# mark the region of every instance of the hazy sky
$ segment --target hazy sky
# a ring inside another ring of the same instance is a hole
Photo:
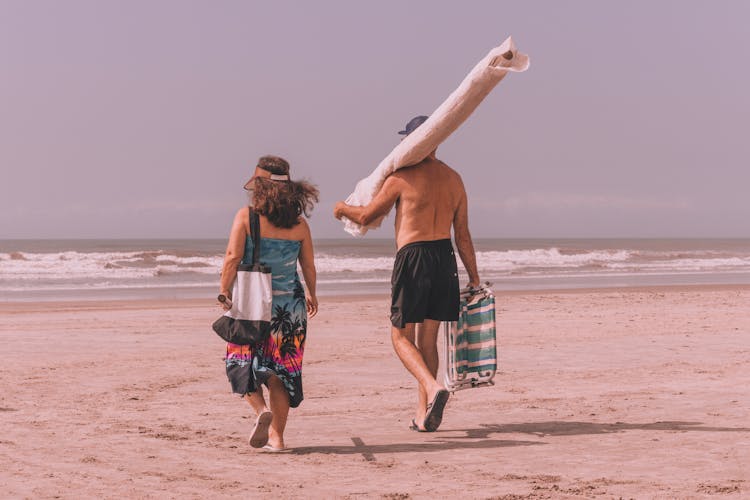
[[[246,200],[242,187],[259,155],[276,153],[290,160],[293,175],[318,183],[323,197],[310,219],[315,237],[349,237],[331,214],[333,203],[348,196],[357,181],[368,174],[401,138],[395,133],[415,114],[430,114],[488,51],[512,33],[520,49],[532,57],[528,72],[509,75],[457,132],[440,147],[438,156],[461,173],[470,197],[470,227],[476,237],[750,236],[750,28],[750,1],[372,1],[76,1],[0,0],[0,238],[161,237],[227,237],[233,214]],[[391,237],[393,217],[367,237]]]

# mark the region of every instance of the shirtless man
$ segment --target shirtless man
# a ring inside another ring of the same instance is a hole
[[[451,242],[451,226],[454,232],[456,246],[469,278],[469,286],[479,286],[479,279],[474,248],[468,226],[467,197],[460,175],[435,157],[435,151],[417,165],[399,169],[390,175],[369,205],[359,208],[339,201],[333,210],[336,218],[345,217],[365,227],[379,217],[385,215],[396,205],[395,233],[398,251],[395,260],[392,278],[392,303],[391,307],[392,341],[396,353],[404,365],[419,383],[419,397],[415,416],[410,427],[415,430],[432,432],[438,428],[449,393],[436,379],[438,367],[437,337],[440,321],[457,321],[459,312],[459,285],[456,261]],[[411,120],[400,134],[407,135],[412,132],[426,120],[426,116],[418,116]]]

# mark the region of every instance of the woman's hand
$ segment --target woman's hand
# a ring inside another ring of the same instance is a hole
[[[306,299],[306,305],[307,311],[309,318],[313,317],[317,314],[318,308],[318,301],[316,296],[307,296]]]
[[[231,309],[232,304],[231,299],[231,293],[228,291],[221,291],[218,297],[217,301],[220,306],[223,310],[227,311]]]

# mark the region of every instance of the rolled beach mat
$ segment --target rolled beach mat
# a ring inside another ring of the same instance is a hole
[[[397,169],[419,163],[433,151],[459,127],[473,112],[494,87],[510,72],[522,72],[527,70],[530,64],[529,56],[518,51],[512,37],[508,37],[501,45],[492,49],[468,74],[461,83],[429,117],[426,121],[399,143],[380,163],[370,175],[358,182],[353,193],[347,198],[346,203],[355,206],[364,206],[370,203],[381,187],[386,178]],[[370,229],[379,227],[384,217],[380,217],[367,226],[362,226],[343,217],[345,231],[355,236],[362,236]]]

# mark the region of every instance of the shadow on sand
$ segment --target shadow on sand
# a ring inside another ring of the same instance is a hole
[[[300,455],[320,453],[325,454],[361,454],[367,461],[375,461],[376,454],[439,452],[460,449],[485,449],[509,447],[541,445],[546,443],[535,441],[489,439],[492,434],[530,434],[538,437],[555,436],[566,436],[615,433],[631,430],[686,432],[750,432],[750,428],[740,427],[736,428],[704,426],[701,422],[663,421],[651,423],[634,424],[619,422],[609,424],[603,423],[551,421],[545,422],[510,424],[483,424],[477,429],[454,429],[421,434],[430,441],[416,443],[365,444],[360,437],[352,437],[352,445],[302,447],[293,449],[291,453]],[[449,435],[463,431],[463,436]]]
[[[327,446],[317,446],[294,448],[290,453],[297,454],[311,454],[315,453],[332,454],[362,454],[368,462],[375,460],[374,455],[379,454],[427,452],[439,452],[458,449],[481,449],[538,445],[543,443],[528,441],[487,439],[469,442],[462,440],[456,441],[442,437],[437,434],[429,434],[439,438],[425,443],[400,443],[367,445],[360,438],[356,437],[351,438],[353,445]],[[428,435],[426,432],[419,435]]]
[[[709,432],[750,432],[750,428],[744,427],[723,427],[705,426],[700,422],[662,421],[651,423],[644,423],[636,424],[617,422],[612,424],[585,422],[548,421],[542,422],[511,424],[481,424],[479,429],[468,429],[456,430],[467,433],[463,438],[476,439],[486,439],[493,434],[501,434],[518,433],[535,435],[539,437],[552,436],[578,435],[615,433],[630,430],[686,432],[690,431]]]

